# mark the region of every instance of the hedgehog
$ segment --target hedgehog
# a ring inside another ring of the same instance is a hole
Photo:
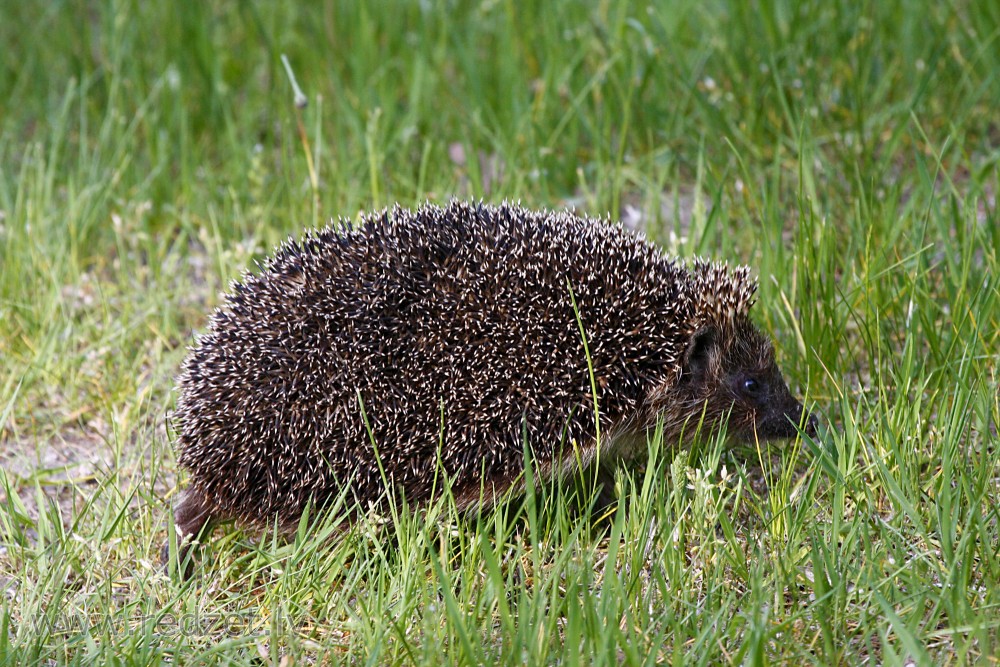
[[[746,266],[732,267],[699,259],[685,265],[620,224],[558,212],[452,201],[444,207],[395,208],[363,216],[356,226],[344,220],[284,243],[260,266],[234,283],[182,364],[173,421],[181,465],[189,474],[189,485],[175,509],[175,528],[185,544],[221,521],[293,532],[307,507],[324,507],[346,492],[356,512],[382,506],[392,497],[420,506],[434,499],[446,476],[457,507],[463,511],[485,509],[506,493],[523,489],[527,456],[540,480],[562,477],[587,466],[639,465],[647,456],[647,435],[661,427],[663,442],[677,444],[725,429],[728,438],[746,443],[816,434],[816,421],[791,394],[776,365],[773,344],[749,319],[757,286]]]

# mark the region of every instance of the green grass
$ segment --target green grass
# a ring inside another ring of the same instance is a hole
[[[355,3],[0,2],[0,556],[0,663],[213,663],[518,664],[993,664],[1000,651],[1000,376],[1000,232],[996,196],[1000,186],[1000,6],[989,2],[617,2],[397,2],[382,10]],[[230,281],[291,233],[398,201],[409,205],[453,196],[503,200],[634,219],[669,251],[751,264],[762,282],[756,320],[775,337],[786,378],[824,417],[821,438],[769,451],[665,448],[647,468],[621,474],[619,510],[596,525],[576,515],[569,488],[540,488],[476,520],[457,520],[447,503],[386,525],[363,521],[345,538],[322,540],[336,520],[309,521],[292,542],[221,530],[190,582],[165,577],[157,561],[179,480],[167,425],[174,374],[192,338]],[[297,111],[280,55],[286,54],[310,105]]]

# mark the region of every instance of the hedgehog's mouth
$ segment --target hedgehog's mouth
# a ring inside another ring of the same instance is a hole
[[[804,415],[804,408],[796,401],[782,409],[771,412],[756,420],[753,433],[748,434],[752,440],[755,434],[758,440],[775,440],[796,438],[800,431],[811,437],[816,437],[818,423],[816,417],[812,415]]]

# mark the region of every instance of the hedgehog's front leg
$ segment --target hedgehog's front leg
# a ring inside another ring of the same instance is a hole
[[[189,573],[190,563],[187,557],[195,543],[204,535],[209,534],[213,526],[223,518],[214,513],[215,509],[201,493],[190,487],[182,495],[174,510],[174,520],[178,550],[178,563],[181,567],[182,576],[186,577]],[[169,540],[162,548],[162,557],[165,565],[169,565]]]

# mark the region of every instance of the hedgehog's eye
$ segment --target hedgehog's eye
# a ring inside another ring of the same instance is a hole
[[[743,382],[742,387],[743,391],[748,394],[753,395],[757,394],[760,390],[761,386],[757,380],[753,378],[746,378]]]

